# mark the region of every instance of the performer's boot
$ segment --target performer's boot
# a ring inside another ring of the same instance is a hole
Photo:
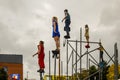
[[[66,37],[65,35],[64,38],[69,39],[70,37],[70,36],[69,32],[65,32],[67,33]]]
[[[90,48],[89,43],[87,43],[86,47],[85,45],[86,48]]]
[[[40,69],[40,73],[44,73],[45,72],[44,69]]]
[[[44,69],[41,69],[37,70],[37,72],[44,73],[45,72]]]
[[[60,50],[58,49],[54,50],[52,50],[53,56],[52,55],[53,59],[56,55],[57,59],[60,57],[58,56],[60,52]]]

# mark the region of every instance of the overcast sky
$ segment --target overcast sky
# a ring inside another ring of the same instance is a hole
[[[26,74],[28,70],[29,72],[29,78],[34,78],[39,79],[39,75],[36,71],[38,70],[37,60],[37,56],[33,58],[32,56],[37,50],[37,45],[40,40],[43,40],[45,43],[45,62],[46,66],[45,71],[47,75],[48,73],[48,59],[49,49],[50,51],[56,48],[55,47],[55,46],[53,38],[51,36],[52,28],[51,19],[53,16],[57,16],[59,21],[59,27],[61,35],[61,60],[63,61],[64,69],[64,75],[66,72],[66,48],[62,46],[63,44],[63,37],[65,34],[64,30],[63,32],[64,25],[61,21],[64,16],[64,9],[68,9],[69,12],[71,16],[71,38],[73,40],[79,40],[79,32],[81,26],[84,34],[84,25],[88,23],[90,30],[90,41],[99,41],[100,38],[102,42],[102,43],[105,48],[109,53],[112,57],[114,50],[114,43],[117,42],[118,44],[118,50],[120,47],[120,36],[119,38],[120,32],[120,4],[119,6],[120,2],[119,0],[0,0],[0,53],[3,54],[22,54],[24,59],[23,61],[24,69],[24,77],[26,77]],[[97,53],[92,56],[98,57]],[[93,49],[96,47],[91,45],[91,48]],[[53,65],[53,58],[52,61],[51,65]],[[83,40],[85,40],[84,35],[83,36]],[[83,66],[86,65],[84,61]],[[82,51],[85,52],[86,48]],[[120,60],[120,56],[119,54],[119,58]],[[53,70],[52,68],[52,72],[53,74]],[[83,46],[85,45],[84,43]]]

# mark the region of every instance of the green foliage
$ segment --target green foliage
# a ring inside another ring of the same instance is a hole
[[[92,74],[96,72],[97,70],[95,66],[93,65],[92,65],[89,70],[89,74]]]
[[[24,79],[27,80],[27,78]]]
[[[103,80],[107,80],[108,68],[110,67],[105,64],[107,64],[104,60],[103,64],[104,62],[104,65],[102,69],[103,69],[102,74],[102,78]],[[92,65],[89,70],[89,75],[90,75],[96,72],[97,71],[99,70],[93,65]],[[99,73],[95,74],[94,76],[90,77],[90,80],[94,80],[94,78],[95,76],[98,80],[99,78]]]
[[[81,79],[82,79],[86,78],[89,74],[89,71],[87,70],[83,70],[81,74]],[[80,77],[80,76],[79,75],[79,77]]]
[[[95,66],[93,64],[89,69],[89,75],[90,75],[96,72],[97,70]],[[94,76],[97,76],[95,75],[93,76],[92,77],[91,75],[90,80],[94,80]]]
[[[7,72],[4,71],[4,68],[0,68],[0,80],[8,80],[8,77]]]
[[[114,64],[112,64],[108,69],[107,79],[110,80],[114,80]],[[118,78],[120,78],[120,65],[118,65]]]

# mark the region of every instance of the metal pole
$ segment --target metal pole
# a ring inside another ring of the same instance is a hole
[[[82,54],[82,41],[81,43],[82,39],[82,28],[80,28],[80,57]],[[82,66],[82,57],[80,60],[80,80],[81,80],[81,76]]]
[[[94,50],[98,50],[98,48],[95,49],[88,52],[87,51],[82,55],[78,57],[80,58],[76,61],[78,62],[81,58],[87,54],[91,54],[89,53],[96,51]],[[75,52],[77,51],[72,50]],[[74,65],[77,63],[73,64]]]
[[[54,59],[54,79],[56,80],[56,60],[57,54],[55,54]]]
[[[87,51],[86,62],[87,64],[86,65],[88,71],[88,49],[87,47]]]
[[[99,76],[99,80],[101,80],[101,74],[100,63],[100,52],[99,55],[99,71],[100,69]]]
[[[73,50],[72,52],[72,80],[73,80],[73,67],[74,57]]]
[[[87,80],[91,77],[98,73],[99,72],[101,71],[99,70],[89,76],[83,79],[83,80]]]
[[[78,55],[80,58],[80,56],[76,51],[69,42],[68,44],[72,49],[75,53],[77,53],[77,57]]]
[[[98,63],[95,59],[90,53],[89,55],[96,63],[97,65]]]
[[[94,65],[98,66],[98,63],[96,63],[90,59],[88,60],[94,64]]]
[[[68,64],[72,56],[73,52],[73,49],[68,59]]]
[[[114,68],[114,72],[115,76],[114,74],[114,80],[118,80],[118,54],[117,43],[115,43],[114,48],[114,53],[115,57],[114,58],[115,62],[114,66],[115,64]]]
[[[102,80],[102,70],[100,66],[101,61],[100,54],[100,50],[99,53],[99,70],[100,68],[99,76],[99,80]]]
[[[77,39],[76,41],[76,61],[75,59],[76,63],[76,72],[75,70],[76,77],[75,75],[76,79],[77,80]]]
[[[59,54],[59,63],[58,67],[59,71],[59,80],[60,80],[60,51]]]
[[[108,59],[110,60],[106,63],[109,64],[111,60],[111,59]],[[114,54],[112,57],[112,59],[116,56]]]
[[[63,61],[61,61],[61,77],[63,74]]]
[[[90,59],[87,61],[89,62],[88,65],[89,71],[90,69]],[[88,73],[88,77],[90,74],[90,70]],[[90,80],[90,79],[89,78],[89,80]]]
[[[43,80],[42,73],[40,71],[40,80]]]
[[[93,42],[89,41],[89,43],[95,44],[99,44],[99,42]],[[77,42],[75,40],[69,40],[69,42]],[[78,41],[78,42],[87,43],[87,41]]]
[[[67,76],[66,80],[68,80],[68,43],[69,43],[67,39],[67,50],[66,48],[67,52],[66,59],[67,64],[66,62],[66,67],[67,69],[66,68],[67,72],[66,70]]]
[[[49,80],[51,80],[51,63],[50,54],[50,50],[49,52]]]
[[[114,60],[112,58],[104,48],[103,46],[102,46],[105,52],[112,61],[114,64]]]

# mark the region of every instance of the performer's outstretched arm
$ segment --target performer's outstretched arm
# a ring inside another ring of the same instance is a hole
[[[33,57],[38,54],[39,54],[41,50],[41,46],[38,45],[38,52],[33,55]]]
[[[34,55],[33,53],[33,57],[38,54],[39,53],[35,53]]]

